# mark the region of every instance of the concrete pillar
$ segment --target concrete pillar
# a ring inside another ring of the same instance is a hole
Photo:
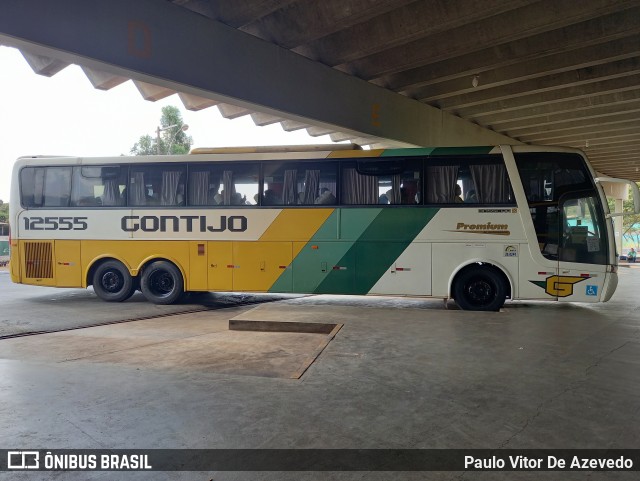
[[[619,213],[623,212],[623,201],[629,198],[629,188],[626,184],[602,182],[602,186],[607,197],[613,198],[615,201],[614,213]],[[623,217],[621,216],[614,217],[616,250],[618,254],[622,254],[623,226]]]
[[[622,252],[623,228],[623,216],[614,217],[616,248],[616,252],[620,255]],[[623,212],[623,199],[619,199],[615,198],[615,213]]]

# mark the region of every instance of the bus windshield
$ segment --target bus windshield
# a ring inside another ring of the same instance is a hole
[[[559,153],[554,155],[535,153],[516,153],[515,157],[542,255],[549,259],[561,261],[597,264],[606,264],[608,248],[604,213],[595,184],[581,156],[577,154]]]

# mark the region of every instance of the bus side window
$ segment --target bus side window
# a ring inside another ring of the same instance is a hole
[[[41,207],[43,202],[44,177],[45,175],[46,169],[41,167],[26,167],[21,170],[20,175],[21,197],[22,205],[28,208]]]
[[[466,155],[458,157],[445,156],[428,159],[425,171],[425,186],[426,204],[454,204],[474,203],[491,205],[496,204],[515,204],[515,200],[504,162],[501,156],[491,154],[483,155]]]
[[[71,167],[26,167],[21,172],[22,202],[25,207],[68,207],[71,194]]]
[[[220,178],[220,174],[212,165],[204,164],[192,164],[189,169],[189,176],[187,184],[187,205],[192,206],[208,206],[217,205],[216,199],[219,198]]]
[[[120,166],[77,166],[73,168],[73,177],[71,197],[71,206],[79,207],[98,206],[112,207],[117,206],[124,206],[126,203],[126,197],[122,195],[126,185],[126,169],[121,169]]]
[[[420,198],[418,194],[421,181],[421,161],[414,158],[388,158],[380,159],[376,158],[364,159],[352,162],[345,162],[342,169],[341,203],[348,205],[410,205],[418,203]]]
[[[335,193],[336,187],[336,171],[337,164],[333,162],[299,161],[283,162],[266,165],[264,171],[263,195],[261,201],[261,205],[268,206],[274,205],[281,206],[310,205],[336,205],[336,199]]]
[[[133,206],[179,206],[184,205],[184,201],[186,170],[186,165],[170,164],[160,164],[153,167],[147,166],[136,166],[132,167],[129,185],[129,203]]]

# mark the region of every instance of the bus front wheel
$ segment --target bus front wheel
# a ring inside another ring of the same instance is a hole
[[[121,302],[130,298],[135,291],[133,279],[128,270],[121,262],[114,260],[110,260],[102,263],[95,269],[93,276],[93,285],[94,291],[98,297],[107,302]]]
[[[176,302],[182,295],[184,291],[184,282],[180,271],[173,263],[166,261],[155,261],[143,270],[141,281],[141,291],[148,301],[158,304],[171,304]]]
[[[507,292],[507,288],[504,277],[492,267],[478,267],[469,268],[460,273],[456,279],[453,288],[453,297],[460,308],[464,310],[485,311],[498,311],[504,304]]]

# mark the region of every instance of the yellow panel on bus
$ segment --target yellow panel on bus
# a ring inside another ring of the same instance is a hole
[[[230,291],[233,287],[233,265],[232,242],[208,242],[208,289],[215,291]]]
[[[233,246],[233,289],[240,291],[268,291],[279,278],[279,292],[291,292],[291,270],[289,266],[292,260],[292,242],[235,242]]]
[[[56,286],[61,287],[75,287],[81,284],[81,246],[79,240],[55,240],[55,274]]]
[[[208,289],[208,271],[207,264],[208,260],[207,247],[207,243],[203,241],[189,241],[189,254],[190,258],[189,267],[189,274],[185,280],[185,290],[196,291],[204,291]]]
[[[283,209],[260,238],[261,241],[308,241],[323,224],[334,211],[334,208],[317,208],[313,209]]]

